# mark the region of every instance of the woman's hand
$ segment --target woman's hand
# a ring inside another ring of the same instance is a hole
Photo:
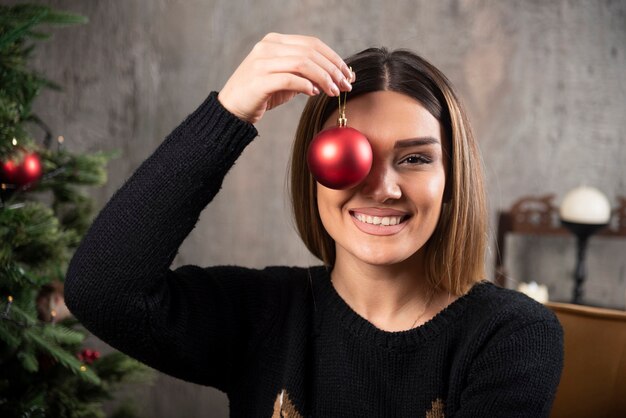
[[[354,75],[339,55],[319,39],[310,36],[269,33],[255,45],[249,54],[230,77],[218,95],[218,99],[226,109],[241,119],[254,124],[260,120],[265,112],[290,100],[300,92],[310,96],[318,94],[322,91],[331,96],[338,96],[341,91],[351,91],[350,82],[354,82]]]

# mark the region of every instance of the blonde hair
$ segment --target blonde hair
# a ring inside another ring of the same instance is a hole
[[[457,296],[466,293],[473,283],[484,279],[484,258],[486,243],[487,213],[481,157],[463,106],[448,79],[434,66],[410,50],[400,49],[390,52],[384,47],[367,49],[344,60],[355,70],[357,77],[352,90],[348,95],[348,101],[366,93],[385,90],[399,92],[415,99],[423,105],[442,125],[445,139],[444,153],[447,147],[448,170],[441,215],[434,231],[424,247],[425,272],[430,285],[444,289]],[[335,261],[335,242],[324,228],[318,211],[316,193],[316,183],[308,169],[306,158],[308,145],[337,107],[337,99],[321,94],[309,98],[303,111],[296,132],[291,156],[290,171],[290,196],[293,214],[297,230],[306,247],[327,266],[333,266]]]

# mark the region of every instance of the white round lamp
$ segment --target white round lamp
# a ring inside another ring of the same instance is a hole
[[[592,187],[583,186],[572,190],[565,195],[560,208],[560,218],[564,221],[573,223],[584,224],[606,225],[609,222],[611,214],[611,209],[609,201],[605,195],[597,189]]]
[[[589,237],[608,225],[611,217],[611,209],[609,201],[605,195],[596,188],[583,186],[572,190],[565,195],[560,207],[560,217],[562,225],[572,232],[577,238],[577,262],[574,277],[575,283],[572,302],[578,304],[582,303],[583,293],[583,285],[586,278],[586,266],[585,259],[587,243]]]

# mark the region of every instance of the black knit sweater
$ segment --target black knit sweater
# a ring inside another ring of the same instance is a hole
[[[306,268],[281,266],[253,269],[234,266],[201,267],[189,264],[173,270],[169,269],[181,244],[195,226],[201,212],[219,191],[224,177],[244,149],[257,135],[255,127],[226,111],[214,92],[180,124],[112,197],[93,223],[69,265],[65,287],[66,305],[89,330],[114,347],[167,374],[189,381],[218,388],[229,396],[231,417],[528,417],[548,417],[562,369],[562,329],[554,314],[542,305],[517,292],[498,287],[487,281],[480,282],[425,324],[409,331],[389,332],[377,328],[352,310],[335,290],[325,266]]]

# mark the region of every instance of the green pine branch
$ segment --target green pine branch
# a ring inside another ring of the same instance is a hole
[[[72,233],[61,229],[58,220],[51,209],[38,202],[25,202],[23,206],[15,209],[6,209],[0,210],[0,265],[6,265],[12,262],[27,265],[33,269],[43,271],[50,267],[51,261],[66,260],[70,257],[67,253],[68,244],[74,242],[75,238]]]
[[[56,325],[40,323],[34,318],[14,303],[9,313],[13,319],[13,336],[5,332],[7,328],[7,320],[0,320],[4,323],[0,327],[3,331],[0,335],[8,337],[6,342],[15,347],[16,340],[20,341],[18,345],[19,350],[16,354],[17,359],[21,362],[23,368],[27,371],[33,373],[39,370],[39,364],[37,358],[37,353],[44,353],[49,355],[74,374],[94,384],[100,384],[100,379],[90,368],[86,368],[73,354],[63,348],[58,344],[70,344],[74,345],[82,341],[85,337],[76,331],[64,330],[59,325],[58,330]]]
[[[0,320],[0,340],[6,344],[5,352],[11,352],[17,349],[21,342],[21,335],[15,332],[15,327],[6,320]]]
[[[25,329],[25,335],[30,339],[40,352],[43,352],[50,355],[61,364],[65,368],[73,373],[77,376],[95,385],[99,385],[101,381],[97,374],[90,368],[82,364],[75,356],[56,344],[48,340],[41,335],[41,330],[35,327]]]
[[[101,358],[93,364],[93,368],[101,378],[111,385],[115,385],[123,383],[145,383],[150,382],[154,379],[154,374],[152,369],[142,363],[119,352],[113,352]]]
[[[5,257],[6,264],[0,264],[0,291],[7,294],[16,297],[20,300],[23,295],[19,294],[20,290],[29,289],[35,289],[46,283],[41,278],[33,275],[18,263],[16,263],[7,257]]]
[[[47,339],[59,345],[65,346],[69,345],[74,346],[78,346],[82,343],[85,338],[84,334],[80,332],[66,327],[60,324],[42,327],[41,332],[42,336]]]
[[[20,123],[30,117],[32,100],[38,95],[42,88],[60,88],[54,82],[47,80],[32,70],[28,68],[27,63],[34,49],[34,45],[27,45],[25,40],[30,39],[40,41],[46,39],[50,36],[44,32],[32,30],[36,25],[46,24],[60,26],[88,22],[85,17],[76,14],[56,11],[46,5],[22,4],[13,6],[0,6],[0,159],[8,156],[11,151],[11,138],[17,138],[22,142],[28,143],[30,138]]]
[[[48,24],[62,26],[77,24],[83,24],[89,22],[86,17],[72,13],[56,11],[47,6],[30,4],[24,4],[12,6],[0,6],[0,27],[4,28],[4,33],[0,33],[0,50],[14,42],[23,38],[31,37],[40,40],[49,38],[48,34],[32,31],[33,27],[40,24]]]
[[[40,320],[41,311],[48,309],[45,297],[37,301],[40,290],[51,282],[63,280],[72,249],[76,247],[89,226],[93,207],[92,200],[81,191],[80,186],[100,186],[107,182],[106,163],[118,155],[117,151],[78,155],[59,147],[50,146],[49,139],[54,138],[49,128],[31,111],[33,101],[44,88],[60,90],[60,86],[30,68],[28,64],[34,53],[36,42],[51,38],[47,32],[40,29],[40,25],[66,25],[87,22],[86,18],[70,13],[56,11],[47,6],[24,4],[15,6],[0,6],[0,163],[15,154],[14,138],[21,147],[39,154],[44,174],[38,181],[23,188],[11,188],[11,194],[3,194],[4,205],[0,205],[0,416],[59,417],[104,417],[101,401],[112,398],[115,387],[124,382],[149,382],[154,375],[148,367],[118,352],[102,356],[91,364],[82,364],[77,356],[86,333],[76,329],[76,318],[67,318],[54,325]],[[39,146],[25,127],[29,124],[37,124],[46,131],[45,147]],[[125,408],[119,416],[135,416],[131,408]],[[11,306],[7,301],[8,294],[14,298]]]

